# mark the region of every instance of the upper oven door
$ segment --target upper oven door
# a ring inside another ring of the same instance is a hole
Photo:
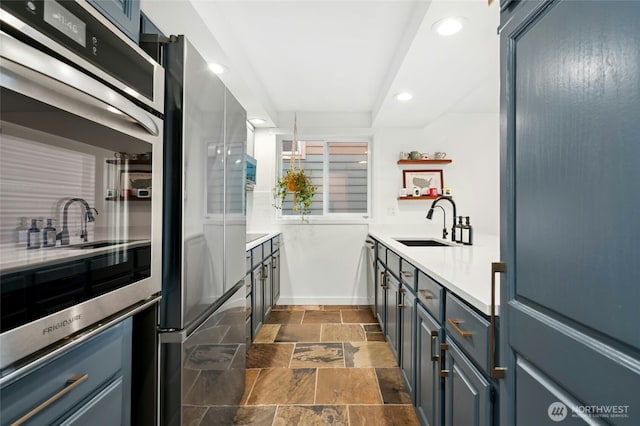
[[[150,112],[113,87],[5,32],[0,30],[0,128],[2,135],[0,142],[0,267],[1,297],[0,370],[26,362],[30,356],[67,337],[158,294],[161,286],[163,123],[160,113]],[[32,244],[24,244],[23,217],[29,224],[34,221],[41,234],[27,232]],[[45,227],[49,218],[55,230],[44,245]]]
[[[164,109],[164,69],[139,47],[123,34],[89,4],[83,0],[70,1],[40,0],[15,0],[0,2],[0,16],[3,31],[22,40],[28,40],[29,44],[82,70],[130,97],[137,102],[161,113]]]

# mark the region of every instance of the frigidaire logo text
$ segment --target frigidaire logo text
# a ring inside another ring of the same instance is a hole
[[[79,320],[82,316],[79,314],[66,319],[61,321],[51,326],[44,328],[42,334],[45,335],[49,333],[53,332],[59,329],[59,328],[66,327],[73,323],[75,321]]]

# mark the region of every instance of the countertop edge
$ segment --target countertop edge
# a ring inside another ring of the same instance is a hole
[[[271,232],[266,232],[266,235],[246,243],[246,251],[248,251],[269,240],[276,236],[280,235],[282,233],[279,231],[273,231]]]

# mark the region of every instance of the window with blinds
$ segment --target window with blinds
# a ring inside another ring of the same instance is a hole
[[[318,140],[310,140],[298,141],[296,146],[292,146],[292,140],[282,140],[280,146],[281,174],[284,174],[289,167],[292,151],[295,151],[296,160],[305,171],[317,189],[311,209],[310,216],[346,216],[367,217],[369,208],[369,142],[349,142]],[[299,214],[292,209],[292,201],[289,196],[283,205],[282,216],[292,216]]]

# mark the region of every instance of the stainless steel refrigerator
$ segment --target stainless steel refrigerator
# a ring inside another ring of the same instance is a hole
[[[162,47],[166,79],[163,233],[163,277],[159,327],[160,356],[159,401],[160,425],[178,425],[215,415],[216,408],[238,405],[244,390],[246,338],[245,325],[245,289],[242,282],[245,274],[245,244],[246,224],[244,183],[246,140],[246,112],[215,74],[211,72],[206,61],[183,36],[173,36]]]

